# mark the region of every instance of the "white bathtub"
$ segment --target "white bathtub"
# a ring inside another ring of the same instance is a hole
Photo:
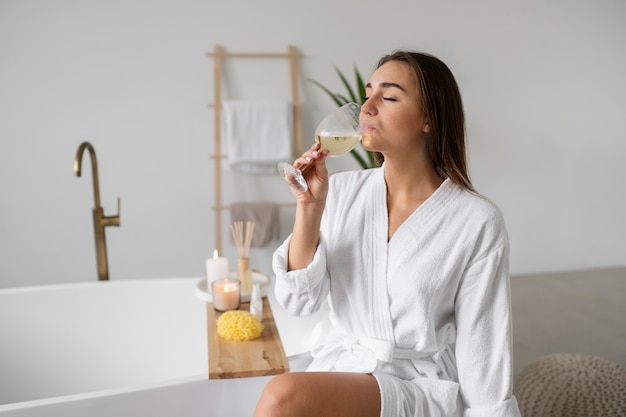
[[[173,278],[99,282],[16,288],[0,290],[0,416],[128,416],[149,415],[153,417],[176,415],[189,416],[242,416],[251,415],[264,385],[271,377],[246,378],[229,380],[207,380],[206,305],[195,296],[195,287],[199,278]],[[304,319],[289,317],[274,301],[270,291],[270,301],[292,370],[302,370],[307,363],[308,335],[315,324],[322,320],[324,313]]]

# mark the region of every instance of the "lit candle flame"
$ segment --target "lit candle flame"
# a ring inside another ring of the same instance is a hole
[[[218,254],[218,250],[216,249],[214,249],[213,256],[214,259],[218,259],[219,255]]]

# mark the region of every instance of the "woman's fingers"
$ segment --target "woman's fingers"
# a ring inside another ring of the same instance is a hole
[[[329,152],[321,148],[320,144],[314,144],[304,153],[300,157],[294,161],[293,166],[301,172],[306,184],[300,184],[296,178],[288,178],[287,181],[291,187],[293,193],[300,198],[311,199],[315,200],[324,195],[327,187],[327,181],[328,175],[324,161]],[[302,186],[306,189],[305,191]]]
[[[316,143],[300,157],[293,163],[294,167],[300,170],[304,174],[308,172],[314,164],[315,160],[321,156],[322,152],[320,152],[320,145]]]

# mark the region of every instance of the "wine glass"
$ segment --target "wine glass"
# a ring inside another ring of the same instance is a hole
[[[329,151],[329,156],[335,157],[343,155],[352,150],[360,141],[362,136],[359,123],[360,105],[354,102],[350,102],[335,110],[324,118],[317,127],[315,134],[315,142],[321,144],[321,147]],[[305,193],[308,189],[308,185],[301,171],[289,163],[281,161],[278,165],[278,170],[288,183],[299,191]],[[306,171],[307,166],[303,167]]]

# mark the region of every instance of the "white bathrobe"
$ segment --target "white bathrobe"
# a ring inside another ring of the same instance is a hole
[[[320,242],[313,260],[307,268],[286,272],[289,238],[274,253],[273,267],[276,277],[276,298],[291,314],[306,315],[314,312],[329,298],[333,330],[314,350],[310,371],[347,371],[371,373],[376,377],[381,391],[382,407],[381,416],[457,416],[476,417],[519,416],[518,404],[512,394],[511,314],[508,263],[508,240],[502,216],[497,207],[486,199],[463,189],[447,180],[400,226],[388,242],[388,218],[383,168],[336,173],[330,177],[329,193],[322,221]]]

